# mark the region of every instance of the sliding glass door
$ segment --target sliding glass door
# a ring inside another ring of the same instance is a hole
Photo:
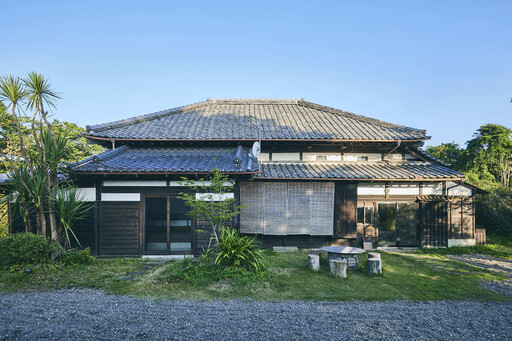
[[[378,217],[379,239],[378,246],[418,246],[418,203],[414,202],[405,202],[401,203],[395,202],[393,203],[378,203]]]
[[[183,200],[172,196],[168,195],[166,196],[147,196],[144,198],[143,211],[143,220],[144,254],[187,254],[192,252],[192,230],[191,217],[187,215],[189,209]]]

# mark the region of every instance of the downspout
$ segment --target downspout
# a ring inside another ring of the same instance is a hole
[[[382,161],[386,161],[385,158],[390,154],[400,147],[401,143],[401,141],[399,138],[397,141],[397,145],[392,149],[388,152],[382,156]]]

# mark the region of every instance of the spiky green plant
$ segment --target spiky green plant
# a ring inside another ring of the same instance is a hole
[[[219,241],[217,256],[215,260],[215,264],[218,265],[222,263],[228,266],[245,267],[257,271],[261,270],[265,265],[265,260],[262,251],[259,247],[255,238],[246,236],[240,236],[236,230],[225,227],[220,230],[221,234]]]
[[[78,188],[71,186],[60,188],[56,191],[56,195],[53,199],[53,207],[57,215],[59,222],[60,237],[62,245],[66,248],[71,245],[71,241],[70,236],[72,236],[81,247],[81,245],[76,235],[73,230],[75,223],[86,218],[89,211],[92,207],[85,202],[83,196],[78,192]]]

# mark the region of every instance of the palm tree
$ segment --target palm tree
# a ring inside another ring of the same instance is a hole
[[[56,156],[62,153],[63,151],[57,140],[53,127],[47,119],[48,112],[44,110],[45,105],[51,108],[56,108],[55,100],[60,98],[57,93],[51,89],[51,84],[41,75],[34,72],[30,72],[24,82],[26,88],[27,104],[27,108],[34,110],[34,115],[32,119],[32,129],[36,143],[39,147],[42,164],[49,169],[49,175],[45,185],[48,193],[49,197],[54,197],[56,189],[58,188],[58,162],[62,159],[54,158],[48,161],[48,156]],[[41,116],[52,139],[50,140],[46,138],[42,124],[40,126],[40,135],[41,139],[37,141],[37,134],[35,130],[35,120],[38,113]],[[54,240],[58,238],[58,229],[55,214],[51,209],[49,213],[51,236]],[[65,148],[65,142],[63,147]]]

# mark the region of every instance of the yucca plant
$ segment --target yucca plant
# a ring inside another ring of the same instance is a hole
[[[58,218],[61,243],[65,248],[69,248],[71,244],[71,240],[70,236],[72,236],[79,246],[82,246],[73,230],[75,223],[86,218],[89,211],[92,207],[85,202],[83,196],[78,192],[78,188],[71,186],[58,189],[54,198],[53,199],[53,206]]]
[[[215,260],[215,264],[218,265],[222,263],[228,266],[245,267],[257,271],[263,269],[265,265],[265,260],[262,251],[258,246],[256,238],[245,236],[240,236],[238,232],[234,230],[226,227],[221,229],[221,235],[219,240],[217,256]]]

